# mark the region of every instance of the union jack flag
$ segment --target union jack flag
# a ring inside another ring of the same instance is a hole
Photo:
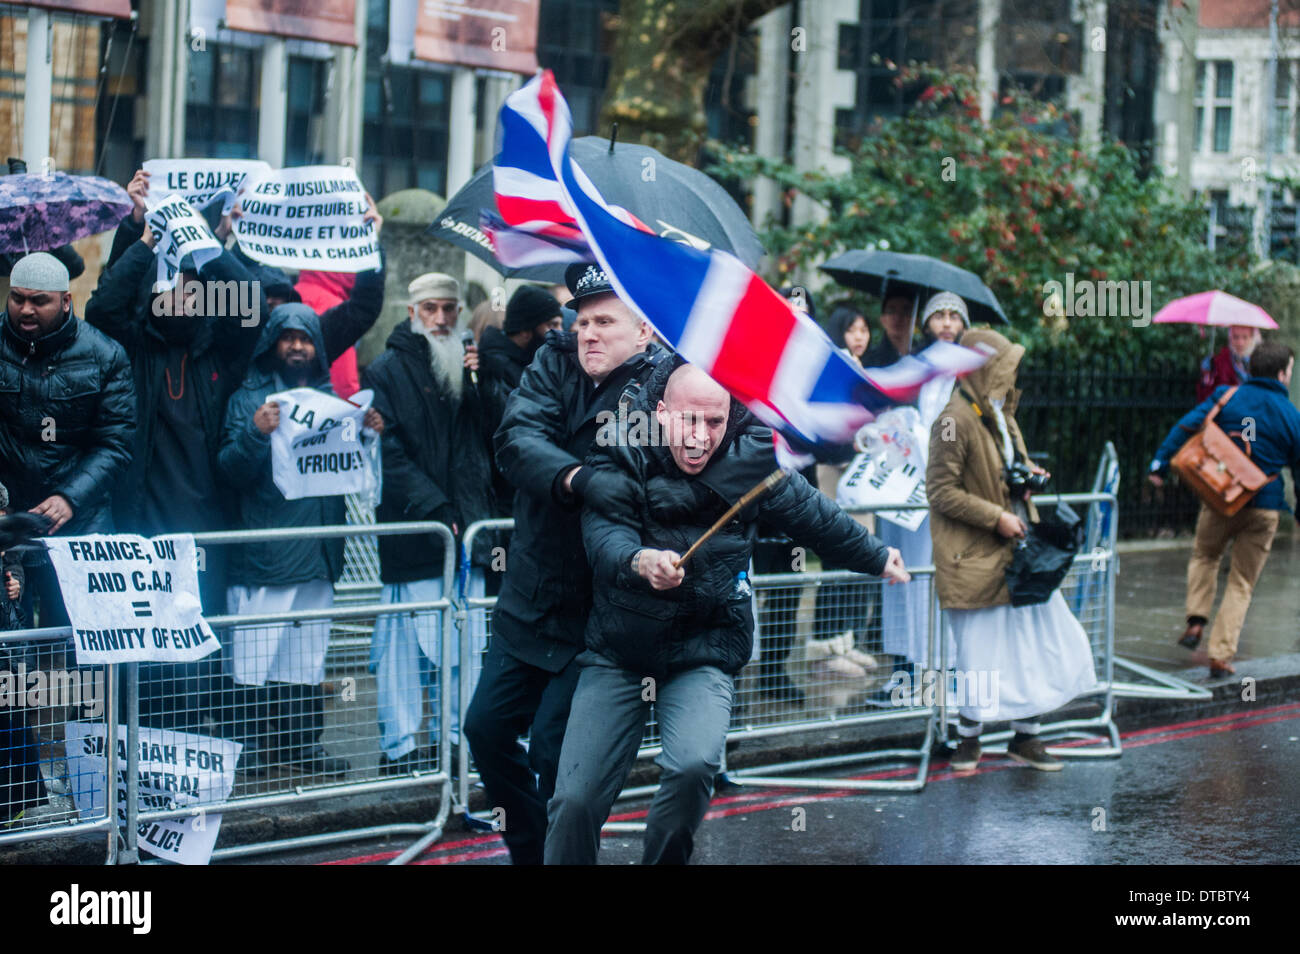
[[[512,266],[554,262],[598,261],[620,298],[650,323],[658,335],[687,360],[697,365],[800,451],[849,443],[858,429],[887,407],[913,398],[922,383],[938,375],[967,373],[987,360],[972,350],[942,343],[888,368],[863,370],[842,353],[810,317],[796,309],[732,254],[717,249],[703,251],[659,237],[627,209],[607,204],[589,178],[568,154],[573,119],[550,71],[545,71],[508,97],[500,112],[501,149],[494,163],[494,186],[499,216],[483,216],[500,262]]]

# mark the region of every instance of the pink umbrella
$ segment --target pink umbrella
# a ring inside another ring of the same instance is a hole
[[[1160,310],[1152,320],[1156,323],[1184,323],[1214,326],[1245,326],[1266,329],[1275,329],[1279,326],[1262,308],[1222,291],[1215,290],[1200,293],[1174,300]]]

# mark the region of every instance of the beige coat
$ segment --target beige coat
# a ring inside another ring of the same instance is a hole
[[[1004,417],[1015,448],[1022,460],[1028,460],[1025,444],[1013,416],[1020,392],[1014,390],[1015,376],[1025,350],[992,330],[971,330],[959,342],[965,347],[993,349],[991,360],[959,382],[931,431],[926,477],[937,591],[942,609],[978,609],[1010,603],[1004,574],[1013,557],[1014,541],[997,534],[996,525],[1001,514],[1013,507],[1003,474],[1003,458],[991,401],[1002,397]],[[1038,517],[1029,504],[1030,521]]]

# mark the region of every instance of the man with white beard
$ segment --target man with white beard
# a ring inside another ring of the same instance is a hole
[[[466,349],[456,328],[461,311],[459,282],[449,275],[429,272],[409,283],[408,322],[399,323],[388,337],[386,350],[362,375],[363,387],[374,389],[374,406],[384,418],[382,499],[376,514],[378,522],[433,520],[447,525],[459,540],[468,525],[495,515],[491,462],[491,429],[477,386],[478,353],[472,344]],[[373,634],[370,668],[377,680],[382,774],[395,775],[438,765],[439,711],[438,662],[441,658],[441,614],[425,613],[413,618],[399,613],[380,616]],[[443,597],[443,544],[440,537],[429,534],[379,537],[383,603],[427,601]],[[484,595],[484,568],[490,561],[491,538],[483,537],[475,547],[468,584],[469,596]],[[430,747],[422,751],[417,740],[423,713],[422,689],[427,689],[431,704]],[[452,664],[451,742],[458,736],[458,665]],[[473,651],[481,651],[486,637],[482,612],[471,614]]]

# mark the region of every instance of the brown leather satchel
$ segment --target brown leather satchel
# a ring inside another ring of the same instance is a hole
[[[1277,476],[1267,477],[1250,458],[1250,441],[1245,442],[1246,452],[1242,451],[1214,421],[1221,407],[1229,401],[1238,388],[1234,387],[1228,390],[1207,415],[1201,429],[1186,442],[1170,462],[1170,466],[1207,506],[1224,516],[1232,516],[1239,512],[1262,487]]]

